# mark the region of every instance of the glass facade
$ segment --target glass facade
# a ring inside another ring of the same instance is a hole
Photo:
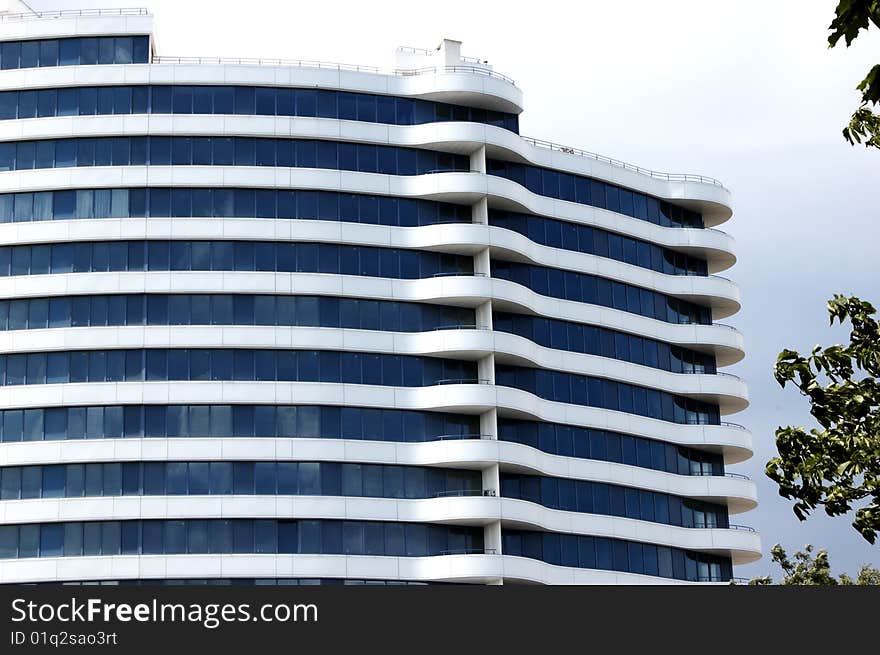
[[[732,566],[730,558],[712,555],[676,548],[612,538],[516,530],[502,530],[503,552],[507,555],[527,557],[540,560],[553,565],[631,573],[695,582],[728,582],[732,577]]]
[[[395,175],[417,175],[437,172],[470,171],[469,156],[413,148],[322,140],[231,137],[138,136],[31,140],[0,143],[0,171],[75,167],[169,165],[288,167],[344,170]]]
[[[628,518],[688,528],[727,528],[729,524],[727,508],[718,504],[688,499],[665,493],[592,481],[529,475],[501,473],[501,496],[525,500],[553,509]]]
[[[445,496],[463,496],[480,495],[482,491],[481,471],[408,466],[329,462],[247,461],[158,461],[154,462],[123,462],[12,467],[0,467],[0,500],[40,498],[193,495],[314,495],[411,499],[424,499]]]
[[[401,442],[423,442],[439,440],[481,438],[479,415],[411,410],[372,408],[354,406],[218,404],[193,405],[108,405],[0,410],[0,439],[4,442],[132,438],[311,438]]]
[[[151,381],[240,381],[321,382],[411,387],[444,384],[478,384],[476,362],[407,355],[376,354],[346,351],[208,348],[176,349],[153,348],[149,349],[133,349],[43,352],[0,356],[0,386],[94,382]]]
[[[489,210],[489,224],[515,231],[542,245],[605,257],[671,275],[707,275],[707,261],[642,240],[632,238],[592,226],[538,216],[494,210]]]
[[[487,164],[488,173],[515,181],[536,194],[606,209],[665,227],[687,227],[704,228],[702,215],[696,212],[651,196],[593,178],[536,166],[500,160],[488,159]]]
[[[638,336],[602,327],[527,315],[493,312],[493,329],[519,335],[545,347],[617,359],[677,373],[688,373],[715,374],[717,370],[714,355],[699,352],[650,338]]]
[[[55,39],[41,39],[17,41],[5,41],[0,44],[0,69],[4,70],[43,67],[108,64],[148,63],[150,59],[149,36],[98,36],[96,37],[75,37]]]
[[[303,219],[409,227],[442,223],[471,223],[471,206],[424,200],[326,191],[231,188],[152,187],[148,188],[77,189],[52,191],[0,194],[0,223],[99,218],[156,217],[215,217]]]
[[[436,122],[458,121],[482,123],[518,132],[518,115],[509,113],[419,99],[325,89],[240,86],[178,85],[109,85],[1,92],[0,97],[0,120],[60,116],[128,114],[199,114],[285,116],[315,117],[401,125],[412,125]],[[0,51],[0,67],[4,63]]]
[[[683,300],[652,290],[594,275],[544,266],[493,259],[491,263],[492,277],[511,281],[524,286],[541,295],[578,302],[598,305],[628,312],[671,323],[688,323],[711,324],[711,308]]]
[[[49,328],[150,325],[235,325],[327,327],[404,332],[475,328],[475,314],[473,309],[432,304],[324,296],[306,296],[235,294],[119,294],[0,300],[0,331]]]
[[[619,411],[671,422],[686,424],[720,424],[720,416],[718,406],[662,391],[607,379],[543,369],[496,364],[496,384],[520,389],[547,400]]]
[[[592,429],[570,425],[504,418],[498,418],[498,440],[521,443],[551,454],[619,463],[683,475],[703,475],[724,476],[724,462],[721,454],[606,430]]]
[[[242,271],[332,273],[336,274],[404,279],[417,279],[448,275],[473,275],[473,258],[468,256],[415,250],[307,242],[303,243],[251,241],[184,241],[151,240],[145,241],[70,242],[41,245],[0,246],[0,276],[36,275],[87,272],[168,271]]]
[[[0,526],[0,559],[151,554],[320,554],[371,555],[401,557],[483,552],[483,531],[481,527],[447,526],[419,523],[333,520],[215,519],[183,519],[179,520],[140,520],[40,523]]]
[[[153,35],[115,33],[124,20],[95,15],[69,36],[0,42],[0,70],[10,83],[0,93],[0,170],[6,183],[0,203],[0,286],[1,389],[0,426],[0,506],[0,585],[59,576],[76,585],[378,585],[465,582],[547,582],[549,569],[529,567],[523,557],[559,566],[647,575],[666,580],[723,582],[758,549],[744,532],[731,541],[730,525],[728,503],[750,504],[748,488],[732,501],[716,494],[676,495],[639,476],[725,476],[723,449],[704,425],[719,425],[721,401],[706,393],[661,391],[673,377],[699,390],[699,374],[717,375],[716,345],[705,343],[705,328],[661,328],[661,324],[711,325],[714,299],[660,290],[676,276],[708,276],[709,263],[698,247],[660,245],[665,228],[705,229],[704,206],[672,176],[661,198],[593,177],[530,164],[543,142],[518,137],[520,94],[505,78],[466,66],[444,81],[429,74],[407,80],[341,67],[331,89],[272,64],[250,81],[221,61],[209,66],[168,58],[152,66]],[[141,567],[150,555],[239,555],[236,572],[170,572],[135,569],[103,581],[113,555]],[[338,556],[438,557],[423,573],[437,579],[413,582],[402,563],[363,558],[354,577],[340,577]],[[309,556],[309,579],[260,568],[294,554]],[[451,496],[475,511],[408,517],[382,508],[451,507]],[[558,358],[549,369],[503,352],[505,343]],[[567,516],[588,534],[547,532],[545,520]],[[605,371],[583,376],[570,353],[593,356]],[[542,266],[503,244],[512,241],[545,253]],[[501,511],[519,504],[537,511],[534,525]],[[514,197],[527,191],[545,198],[543,209],[518,206]],[[395,81],[419,82],[419,97],[397,97]],[[618,369],[644,373],[646,386],[618,381]],[[507,162],[495,137],[524,143]],[[11,515],[10,510],[59,507],[60,515]],[[609,524],[635,528],[625,540],[596,529]],[[613,217],[652,224],[633,231],[607,222]],[[553,471],[520,464],[555,455]],[[566,207],[579,203],[583,217],[553,218]],[[669,330],[690,332],[693,339],[659,340]],[[588,474],[590,466],[626,473],[626,477]],[[59,33],[45,19],[27,33]],[[144,32],[150,18],[136,18],[126,29]],[[266,517],[274,496],[289,507]],[[553,409],[560,424],[542,420],[541,407]],[[516,300],[531,297],[543,307],[521,307]],[[749,448],[730,431],[730,448]],[[102,505],[102,514],[68,512]],[[124,503],[154,508],[129,513]],[[104,20],[105,35],[87,36]],[[68,570],[52,569],[63,556]]]

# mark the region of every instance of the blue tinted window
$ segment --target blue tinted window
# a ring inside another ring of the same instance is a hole
[[[278,165],[304,167],[335,166],[366,172],[407,175],[436,171],[467,170],[469,164],[466,156],[388,146],[382,146],[383,156],[377,160],[378,147],[368,144],[349,144],[356,158],[356,163],[345,157],[337,165],[334,151],[341,145],[335,142],[281,139],[255,139],[243,137],[218,137],[210,140],[210,158],[214,165]],[[192,165],[192,139],[188,137],[151,136],[147,137],[123,137],[67,140],[78,148],[75,166],[144,165]],[[37,141],[21,141],[16,144],[14,159],[8,156],[0,157],[6,168],[20,170],[58,167],[59,163],[55,156],[56,140],[48,139]],[[104,113],[112,113],[114,98],[110,89],[105,89],[98,97],[98,110],[105,109]],[[199,162],[204,163],[208,161],[207,141],[200,141]],[[416,156],[416,160],[400,155],[408,150]],[[70,165],[69,156],[59,162],[63,166]],[[260,162],[255,157],[259,141]],[[173,95],[169,94],[168,102],[173,105]],[[291,145],[296,158],[290,159]],[[318,144],[322,159],[318,161]],[[156,98],[152,106],[157,107]]]
[[[660,203],[656,200],[617,186],[580,176],[562,173],[554,170],[527,165],[495,160],[490,160],[486,163],[491,174],[503,176],[523,184],[533,192],[557,198],[574,201],[626,214],[635,218],[669,226],[686,227],[703,227],[703,220],[701,215],[693,211]],[[590,184],[588,193],[586,183]],[[661,211],[665,206],[665,212]]]
[[[559,269],[515,262],[492,260],[491,265],[493,277],[509,280],[526,286],[539,294],[581,302],[593,302],[616,309],[674,323],[694,323],[711,324],[711,315],[708,307],[670,297],[662,293],[636,287],[625,283],[611,282],[612,292],[610,297],[599,288],[598,283],[606,280],[589,274],[566,272]],[[668,305],[668,311],[661,315],[654,308],[659,304]],[[575,277],[581,281],[580,290],[574,282]],[[591,284],[596,284],[597,294],[593,295]],[[566,273],[572,281],[566,285]],[[645,307],[641,302],[642,297],[646,298]]]
[[[392,441],[425,441],[443,437],[472,438],[479,435],[478,417],[395,410],[371,410],[349,406],[340,416],[340,408],[308,406],[290,407],[278,406],[276,427],[276,408],[272,406],[191,406],[133,406],[81,407],[31,410],[26,420],[23,410],[7,410],[0,413],[3,441],[21,441],[25,422],[29,425],[28,432],[33,440],[77,439],[86,436],[86,422],[89,438],[193,436],[227,437],[232,436],[279,436],[324,438],[381,439]],[[129,351],[124,358],[128,366],[135,364],[141,372],[143,357],[142,351]],[[340,428],[340,417],[345,419]]]

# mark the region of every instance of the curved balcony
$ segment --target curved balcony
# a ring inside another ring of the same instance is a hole
[[[230,437],[224,438],[187,438],[92,439],[67,441],[9,442],[0,444],[0,466],[138,461],[307,461],[452,467],[466,469],[479,469],[498,464],[501,471],[587,480],[640,488],[709,502],[726,503],[732,515],[751,510],[757,505],[755,484],[749,480],[725,476],[681,475],[612,462],[552,455],[523,444],[496,440],[487,436],[475,435],[469,439],[459,437],[416,443],[307,438]]]
[[[720,367],[740,361],[743,355],[742,335],[735,329],[720,325],[674,324],[614,309],[542,296],[513,282],[472,275],[443,276],[421,279],[396,279],[316,273],[284,273],[239,271],[175,272],[136,272],[132,271],[16,276],[0,278],[0,298],[17,298],[104,293],[147,293],[151,292],[212,293],[224,292],[323,295],[429,302],[474,307],[492,300],[494,308],[601,326],[714,353]]]
[[[240,382],[236,381],[174,382],[97,382],[85,384],[59,384],[0,386],[0,404],[7,407],[36,408],[75,405],[136,404],[250,403],[349,405],[363,407],[438,410],[475,414],[497,408],[502,416],[540,420],[609,430],[686,445],[705,446],[724,455],[725,461],[731,464],[743,461],[752,455],[751,434],[743,428],[726,425],[679,424],[617,411],[548,401],[521,390],[489,384],[453,384],[424,387],[386,387],[358,384],[300,382]]]
[[[534,529],[559,533],[582,534],[644,542],[733,557],[734,564],[746,564],[760,558],[760,539],[752,530],[718,528],[685,528],[640,520],[551,509],[528,501],[497,497],[449,497],[425,499],[354,498],[323,496],[273,496],[269,498],[240,496],[122,496],[115,497],[12,500],[0,501],[0,521],[5,524],[63,521],[96,521],[140,519],[220,518],[313,519],[324,518],[372,521],[401,521],[478,526],[501,520],[502,528]]]

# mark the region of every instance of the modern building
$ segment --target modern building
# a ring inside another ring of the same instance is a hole
[[[729,191],[710,177],[663,174],[519,135],[522,91],[485,62],[461,55],[459,42],[446,40],[435,50],[400,49],[395,70],[312,62],[173,58],[157,55],[151,15],[132,9],[36,13],[9,1],[0,28],[0,583],[430,583],[547,584],[727,582],[737,565],[760,558],[759,536],[730,518],[757,506],[754,483],[725,469],[751,456],[751,433],[723,418],[748,406],[745,382],[720,370],[744,357],[741,332],[718,322],[740,309],[737,285],[716,274],[734,265],[733,238],[716,228],[732,216]]]

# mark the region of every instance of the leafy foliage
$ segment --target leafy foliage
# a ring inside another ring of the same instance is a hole
[[[852,145],[859,144],[864,140],[866,147],[875,147],[880,148],[880,115],[876,114],[866,107],[862,107],[854,112],[847,127],[843,131],[844,138]]]
[[[772,561],[778,564],[782,569],[784,575],[779,585],[802,585],[809,586],[824,585],[845,585],[874,586],[880,584],[880,570],[868,565],[862,566],[855,580],[843,573],[836,579],[832,574],[827,550],[822,549],[813,556],[813,545],[806,545],[803,551],[797,551],[791,560],[780,544],[776,544],[771,550]],[[774,584],[770,576],[751,579],[748,585],[769,585]]]
[[[784,350],[779,356],[774,369],[775,378],[783,388],[789,383],[794,384],[811,404],[811,412],[822,428],[808,431],[802,427],[779,427],[775,432],[778,455],[767,463],[766,474],[779,485],[779,495],[796,501],[792,511],[803,521],[820,504],[829,516],[837,516],[851,512],[854,502],[867,501],[855,514],[853,526],[869,543],[874,543],[880,524],[880,379],[880,325],[872,316],[877,312],[872,305],[857,298],[836,295],[827,303],[831,325],[836,320],[843,324],[848,318],[852,326],[849,346],[836,345],[823,349],[817,345],[807,358],[792,350]]]
[[[848,125],[843,131],[844,138],[852,145],[864,142],[866,146],[880,148],[880,116],[868,106],[880,104],[880,64],[873,67],[857,88],[862,94],[861,105],[853,114]],[[880,29],[880,0],[840,0],[835,11],[835,18],[829,27],[831,33],[828,39],[829,47],[834,48],[842,37],[848,48],[862,30],[868,30],[872,23]]]

